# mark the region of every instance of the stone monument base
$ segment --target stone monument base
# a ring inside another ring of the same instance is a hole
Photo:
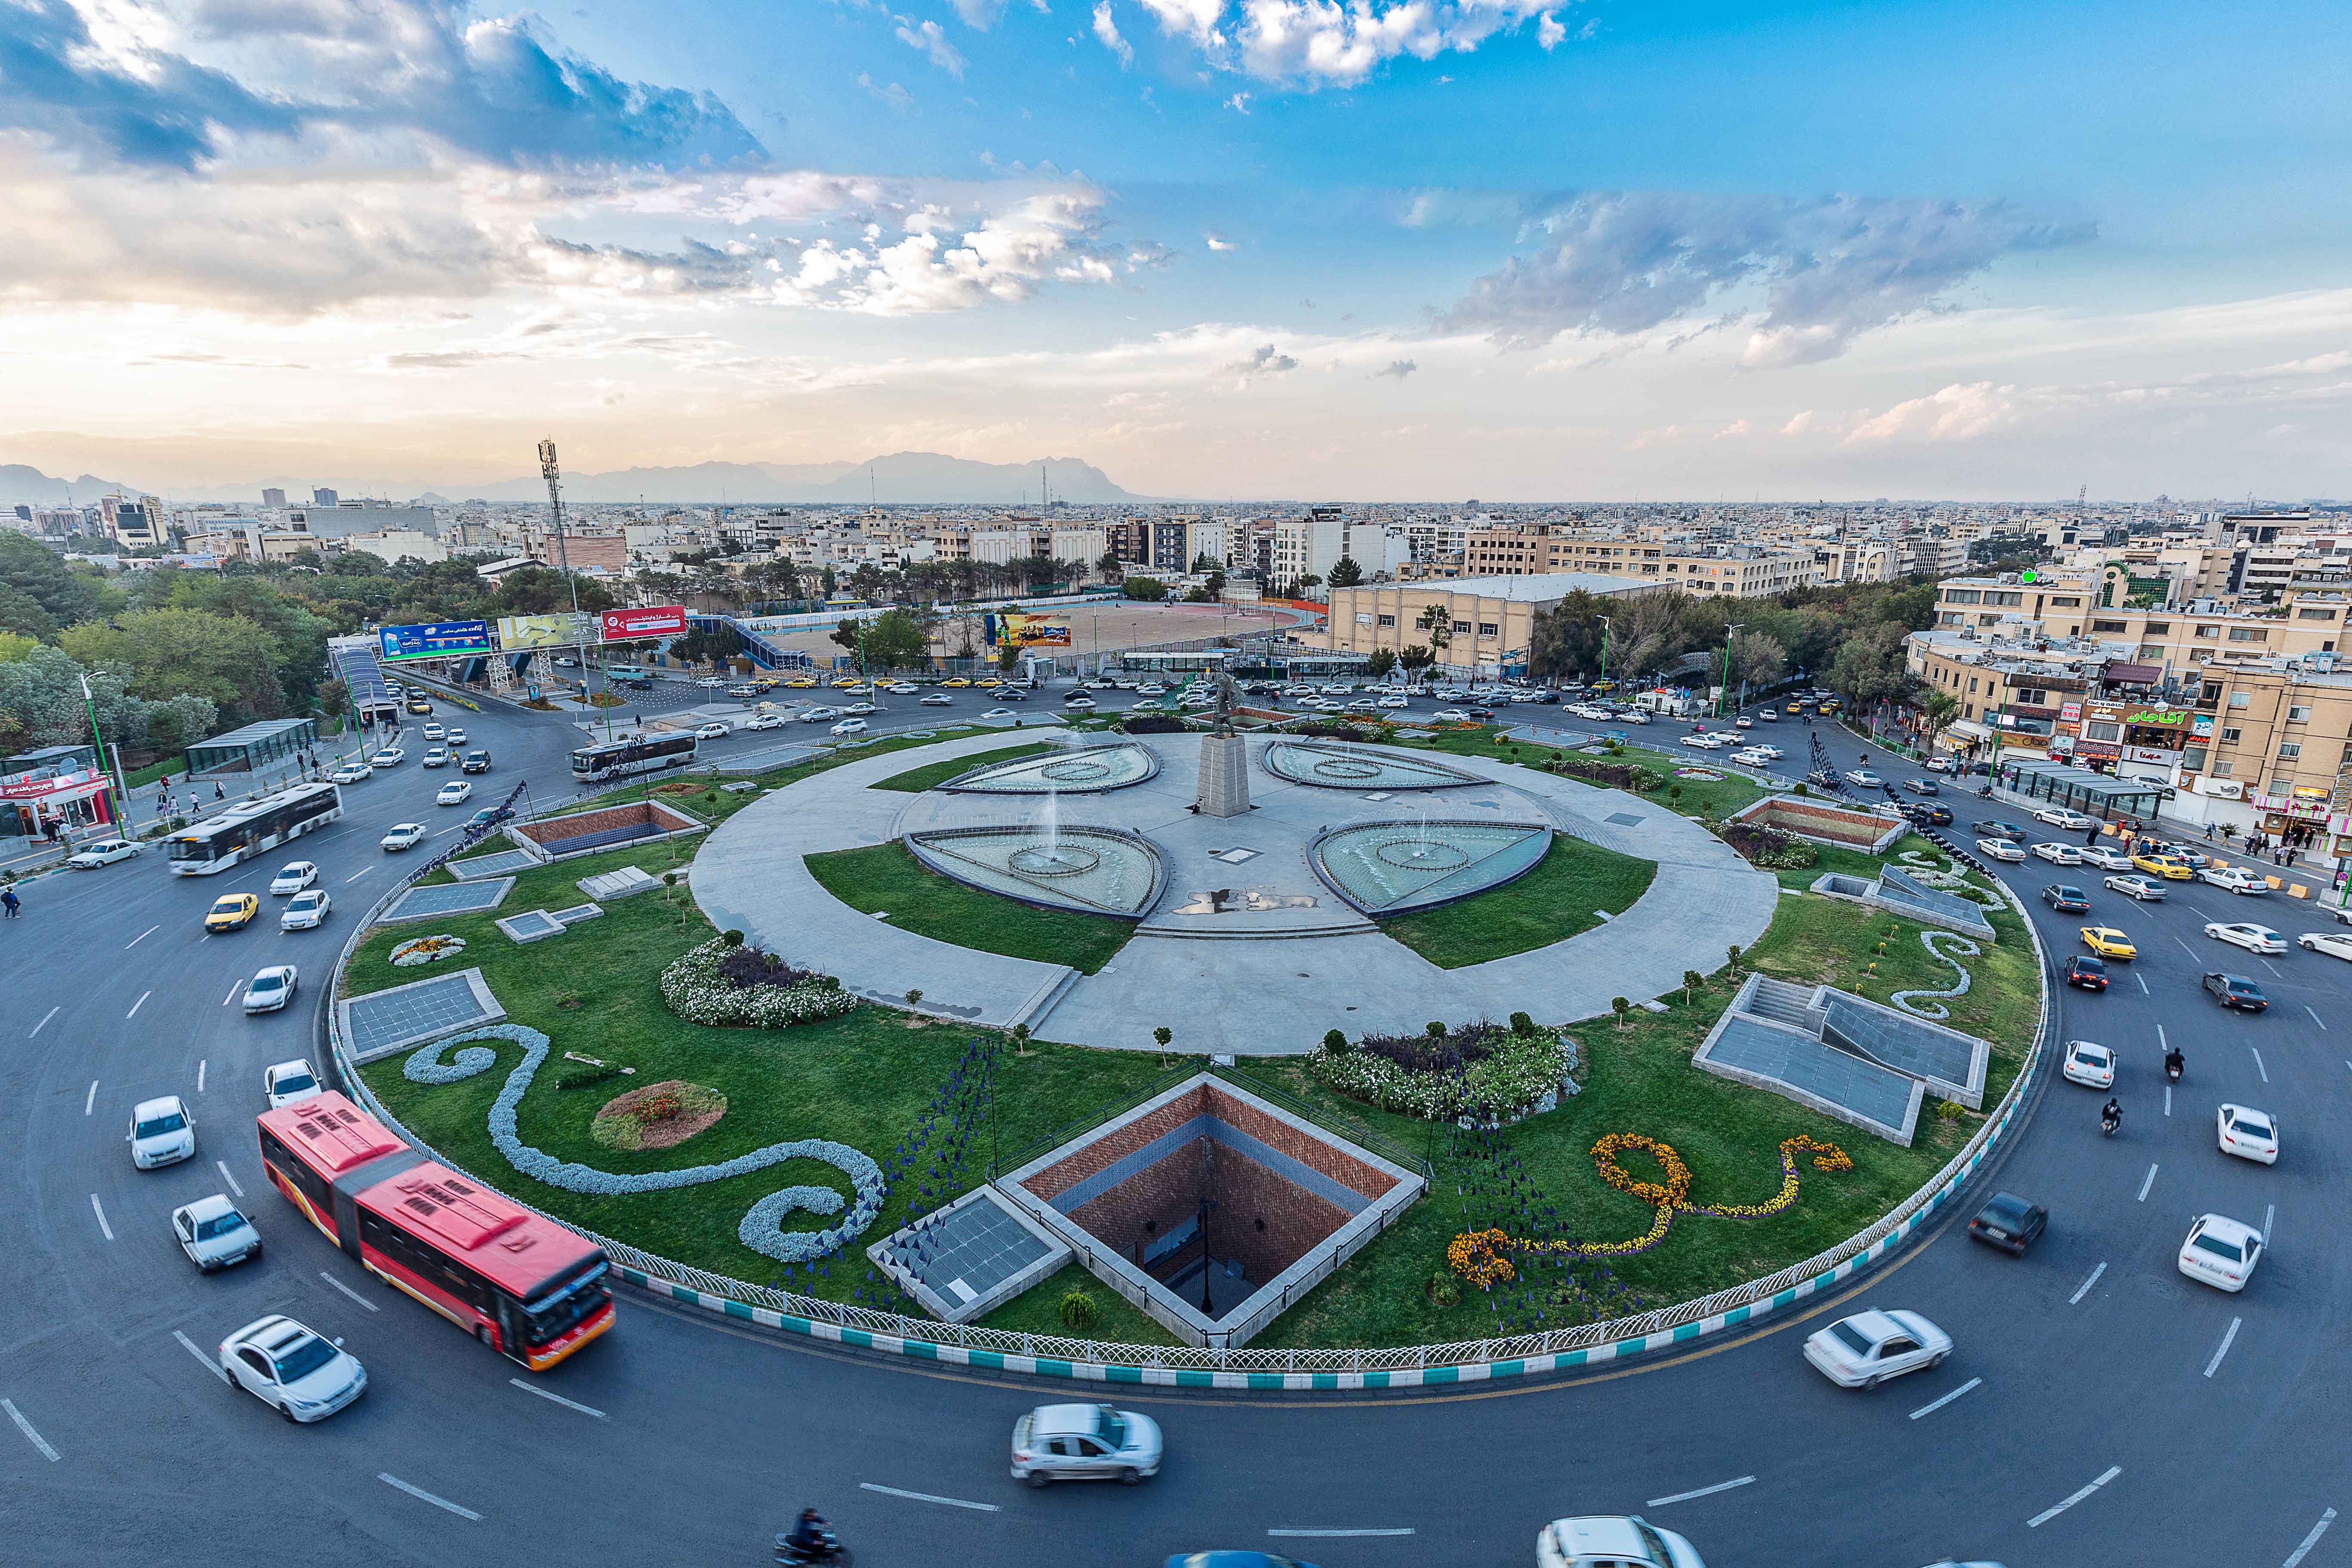
[[[1196,810],[1202,816],[1223,817],[1240,816],[1250,810],[1245,740],[1239,735],[1213,733],[1202,738]]]

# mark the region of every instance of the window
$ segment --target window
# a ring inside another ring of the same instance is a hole
[[[1378,627],[1393,627],[1397,625],[1396,617],[1392,615],[1380,615],[1375,617]]]
[[[1451,629],[1457,633],[1468,633],[1472,628],[1471,623],[1464,620],[1454,620],[1451,624]]]
[[[2208,749],[2200,745],[2184,748],[2181,758],[2180,766],[2183,772],[2198,772],[2203,770],[2208,755]]]
[[[2336,617],[2336,612],[2329,609],[2306,608],[2298,609],[2297,616],[2300,620],[2333,621]]]
[[[2302,748],[2300,742],[2285,742],[2281,743],[2277,753],[2279,760],[2292,761],[2299,759]]]
[[[2311,707],[2306,704],[2295,704],[2290,706],[2287,715],[2287,722],[2307,721],[2311,715]]]
[[[2245,627],[2231,627],[2228,639],[2234,642],[2267,642],[2267,630],[2263,628]]]
[[[2079,608],[2081,602],[2079,596],[2067,595],[2069,596],[2053,596],[2049,601],[2050,607]]]
[[[1963,604],[1973,604],[1980,602],[1980,594],[1978,590],[1948,589],[1944,595],[1948,603]]]
[[[1968,691],[1972,695],[1977,692],[1979,686],[1979,678],[1971,676],[1969,681]]]
[[[2022,605],[2024,596],[2021,592],[2011,591],[1997,592],[1986,591],[1983,602],[1989,605],[2009,605],[2015,606]]]
[[[2083,731],[2085,738],[2104,742],[2117,742],[2120,737],[2120,726],[2114,722],[2089,721],[2084,723]]]
[[[2249,707],[2251,702],[2251,694],[2244,691],[2231,692],[2229,701],[2229,706],[2233,709],[2241,709]]]
[[[2242,738],[2242,728],[2235,726],[2229,726],[2222,729],[2221,737],[2223,743],[2234,743]]]
[[[2233,763],[2228,760],[2214,761],[2210,771],[2213,777],[2221,778],[2231,776],[2233,770]]]
[[[1499,635],[1499,628],[1497,623],[1479,623],[1477,626],[1477,635],[1482,637],[1494,637]]]
[[[2150,622],[2145,626],[2144,635],[2153,637],[2168,636],[2172,631],[2169,623],[2161,623]]]
[[[2193,634],[2196,638],[2211,640],[2219,638],[2221,629],[2218,626],[2209,625],[2200,625],[2196,626]]]

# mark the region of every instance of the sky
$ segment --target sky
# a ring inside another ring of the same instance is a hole
[[[269,482],[462,488],[530,472],[543,434],[579,471],[723,461],[824,462],[915,448],[1002,463],[1078,457],[1146,495],[1380,500],[1990,499],[2352,496],[2352,100],[2328,84],[2352,41],[2352,6],[2291,0],[2253,7],[2005,0],[1953,5],[1620,0],[614,0],[538,13],[411,0],[0,0],[0,460],[169,488]]]

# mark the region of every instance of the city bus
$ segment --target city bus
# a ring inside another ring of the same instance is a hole
[[[172,835],[166,841],[170,869],[176,875],[212,875],[339,819],[344,812],[339,786],[331,783],[301,784],[234,806]]]
[[[691,731],[667,735],[628,739],[590,745],[572,752],[572,773],[576,781],[594,783],[690,764],[695,759],[698,742]]]
[[[614,1319],[608,1261],[603,1249],[564,1227],[515,1205],[417,1152],[338,1092],[328,1091],[257,1117],[260,1150],[267,1177],[311,1224],[370,1273],[464,1329],[489,1348],[534,1372],[549,1369],[610,1328]]]

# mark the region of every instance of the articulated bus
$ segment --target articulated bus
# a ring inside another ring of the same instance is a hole
[[[263,854],[296,837],[339,819],[344,811],[339,787],[331,783],[303,784],[234,806],[172,835],[166,841],[171,871],[178,875],[211,875]]]
[[[550,1368],[608,1329],[614,1321],[607,1258],[602,1248],[553,1222],[533,1215],[418,1152],[339,1093],[330,1091],[258,1116],[258,1138],[268,1180],[324,1235],[383,1281],[451,1321],[499,1352],[533,1371]]]
[[[669,735],[614,741],[574,750],[572,754],[572,773],[576,781],[591,783],[688,765],[695,760],[698,743],[693,732],[682,732]]]

